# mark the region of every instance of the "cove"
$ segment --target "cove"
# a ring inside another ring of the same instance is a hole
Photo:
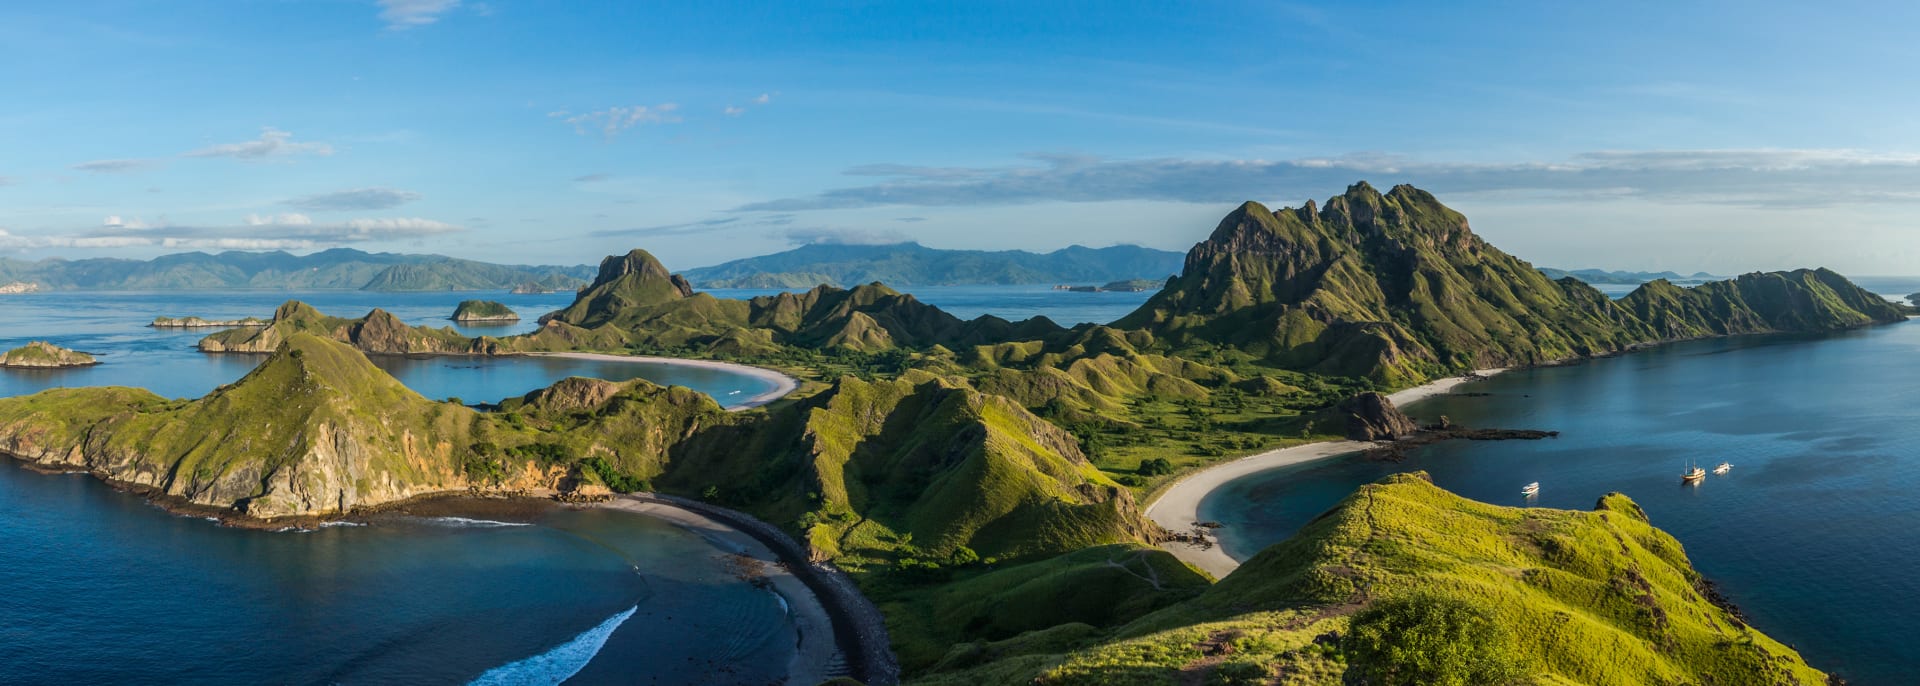
[[[1920,325],[1910,322],[1826,336],[1768,336],[1690,342],[1558,367],[1512,371],[1404,409],[1423,422],[1445,415],[1463,426],[1559,430],[1560,438],[1542,441],[1449,442],[1422,449],[1402,463],[1371,462],[1348,456],[1257,473],[1227,484],[1200,503],[1201,516],[1225,524],[1218,532],[1225,552],[1241,560],[1286,537],[1362,485],[1393,473],[1425,469],[1439,486],[1487,503],[1586,510],[1607,492],[1620,491],[1635,499],[1657,525],[1677,537],[1701,573],[1717,582],[1758,629],[1798,648],[1811,663],[1860,684],[1904,684],[1920,666],[1920,581],[1910,572],[1920,564],[1920,422],[1914,421],[1920,402]],[[1731,474],[1710,476],[1699,487],[1682,487],[1678,476],[1690,460],[1709,467],[1731,461]],[[1537,500],[1524,499],[1518,490],[1534,480],[1543,484]]]

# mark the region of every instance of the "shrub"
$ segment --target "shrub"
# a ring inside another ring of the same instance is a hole
[[[1136,469],[1136,473],[1146,476],[1159,476],[1173,473],[1174,467],[1170,460],[1163,458],[1150,458],[1142,461]]]
[[[1510,684],[1524,673],[1513,635],[1482,610],[1461,600],[1433,595],[1417,595],[1380,601],[1355,615],[1342,647],[1348,658],[1347,683],[1387,686],[1409,685],[1470,686]]]

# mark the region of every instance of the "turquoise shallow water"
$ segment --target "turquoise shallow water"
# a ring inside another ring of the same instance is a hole
[[[1427,470],[1438,485],[1468,497],[1496,504],[1588,509],[1605,493],[1620,490],[1642,505],[1655,524],[1679,538],[1699,571],[1717,581],[1760,629],[1800,649],[1810,662],[1859,684],[1909,684],[1920,665],[1920,496],[1920,323],[1906,323],[1823,337],[1755,337],[1686,343],[1562,367],[1511,372],[1462,388],[1488,397],[1448,396],[1413,405],[1407,411],[1425,422],[1444,414],[1464,426],[1559,430],[1561,437],[1544,441],[1454,442],[1431,447],[1398,464],[1339,458],[1255,474],[1231,483],[1201,503],[1201,516],[1224,523],[1222,549],[1240,560],[1287,536],[1363,484],[1398,471]],[[1710,468],[1723,460],[1736,465],[1730,475],[1709,477],[1699,487],[1681,487],[1678,477],[1690,459]],[[1522,499],[1518,489],[1535,480],[1543,485],[1537,500]]]

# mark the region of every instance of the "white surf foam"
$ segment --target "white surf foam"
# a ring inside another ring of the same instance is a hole
[[[509,522],[452,516],[424,518],[426,522],[443,526],[485,528],[532,526],[528,523]]]
[[[604,621],[600,624],[578,635],[569,641],[541,654],[494,668],[484,673],[471,682],[471,686],[559,685],[583,670],[601,650],[613,632],[638,611],[635,606]]]

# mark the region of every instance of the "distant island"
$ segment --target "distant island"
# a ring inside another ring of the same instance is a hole
[[[35,261],[0,257],[0,281],[12,281],[6,288],[25,288],[11,293],[38,290],[218,290],[222,289],[420,291],[503,290],[527,285],[556,291],[578,289],[594,274],[591,265],[545,266],[501,265],[436,255],[377,253],[341,248],[297,256],[283,251],[266,252],[180,253],[147,260],[104,258],[69,260],[51,258]]]
[[[1635,285],[1662,279],[1681,284],[1690,284],[1724,278],[1705,272],[1697,272],[1691,275],[1683,275],[1670,271],[1653,272],[1637,271],[1611,271],[1596,269],[1582,269],[1568,270],[1542,267],[1537,270],[1552,279],[1571,277],[1589,284],[1602,285]]]
[[[894,287],[929,286],[1050,284],[1078,282],[1099,283],[1133,279],[1164,279],[1180,269],[1182,253],[1125,245],[1094,249],[1076,245],[1043,254],[1019,250],[997,251],[935,249],[909,242],[885,245],[811,244],[771,255],[742,259],[683,272],[688,281],[703,288],[808,288],[816,285],[847,286],[880,281]]]
[[[162,316],[156,318],[149,326],[153,328],[178,329],[213,328],[257,327],[265,326],[270,322],[254,317],[250,317],[234,320],[209,320],[194,316],[175,318]]]
[[[1100,286],[1063,284],[1054,286],[1055,290],[1074,292],[1142,292],[1156,290],[1165,284],[1165,280],[1147,279],[1130,279],[1126,280],[1114,281]]]
[[[0,356],[0,367],[41,369],[83,367],[98,364],[97,360],[90,355],[56,346],[46,342],[36,341],[14,349]]]
[[[468,300],[459,303],[451,317],[452,320],[460,322],[516,322],[520,320],[519,315],[505,305],[496,301]]]

